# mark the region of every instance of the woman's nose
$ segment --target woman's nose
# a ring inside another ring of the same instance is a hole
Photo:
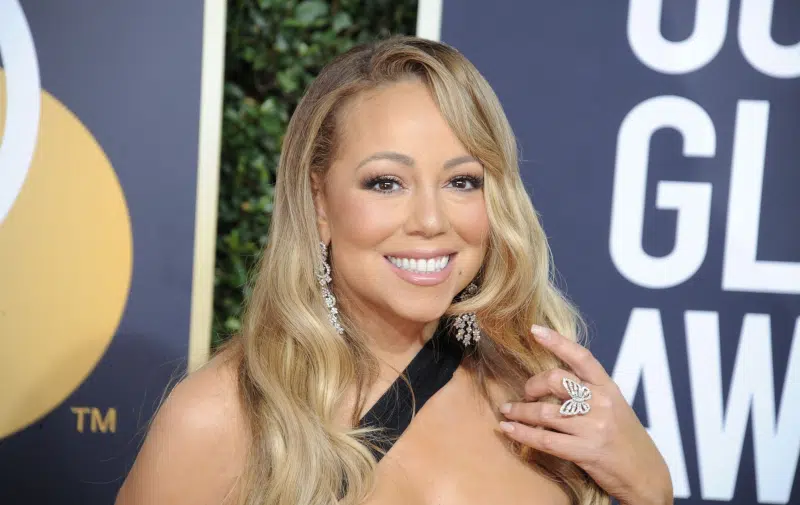
[[[440,188],[434,187],[427,188],[420,188],[413,192],[410,204],[410,210],[408,218],[406,221],[406,232],[409,234],[415,234],[427,237],[431,237],[444,233],[450,229],[450,222],[445,209]]]

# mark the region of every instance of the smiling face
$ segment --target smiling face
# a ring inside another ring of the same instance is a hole
[[[425,85],[418,81],[403,81],[360,94],[344,107],[337,119],[336,156],[322,181],[315,179],[318,222],[322,240],[331,245],[332,254],[333,282],[342,300],[389,321],[426,323],[440,318],[455,297],[477,274],[484,258],[489,228],[482,188],[484,170],[480,162],[471,156],[449,127]]]

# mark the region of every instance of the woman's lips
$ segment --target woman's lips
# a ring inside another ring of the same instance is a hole
[[[437,272],[428,272],[426,273],[412,272],[398,267],[387,258],[384,257],[390,269],[402,279],[412,284],[423,286],[433,286],[442,283],[449,277],[456,254],[449,255],[447,264],[443,269]]]

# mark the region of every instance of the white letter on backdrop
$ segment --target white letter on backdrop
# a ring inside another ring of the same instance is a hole
[[[742,0],[740,10],[738,32],[739,42],[743,55],[755,69],[771,77],[788,79],[800,77],[800,41],[788,46],[776,44],[771,35],[772,24],[774,9],[774,0]],[[795,35],[800,35],[799,29]]]
[[[665,39],[661,32],[661,22],[663,14],[663,0],[630,0],[627,27],[628,40],[633,52],[642,63],[656,71],[667,74],[681,74],[695,71],[709,63],[718,53],[722,47],[725,39],[729,7],[729,0],[696,0],[695,22],[692,33],[686,40],[675,42]]]
[[[748,419],[752,418],[757,497],[759,503],[785,504],[789,500],[800,451],[800,363],[800,318],[796,321],[779,410],[775,406],[770,317],[765,314],[745,314],[727,398],[727,408],[723,408],[722,374],[720,359],[720,335],[717,312],[687,311],[685,315],[686,334],[699,472],[703,499],[728,501],[733,498]]]
[[[769,112],[769,102],[763,101],[739,100],[735,128],[723,267],[722,288],[728,291],[737,291],[800,294],[800,263],[775,261],[757,260],[758,237]]]
[[[691,494],[689,486],[687,472],[669,368],[660,313],[657,309],[641,308],[634,308],[631,313],[612,376],[629,404],[633,402],[640,380],[643,386],[646,411],[649,422],[648,432],[658,447],[668,465],[673,483],[674,494],[676,498],[689,498]]]
[[[711,183],[662,181],[657,184],[656,208],[677,211],[676,239],[673,251],[665,257],[652,257],[643,250],[642,242],[650,139],[655,132],[663,128],[674,128],[683,135],[683,154],[687,157],[714,157],[716,144],[715,129],[709,116],[699,105],[685,98],[673,96],[661,96],[646,100],[632,109],[623,120],[618,134],[612,204],[610,235],[610,253],[614,265],[623,276],[639,286],[650,288],[666,288],[675,286],[689,279],[700,268],[707,250],[712,188]]]

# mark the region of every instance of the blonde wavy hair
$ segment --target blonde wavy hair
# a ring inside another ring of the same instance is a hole
[[[238,389],[252,440],[239,487],[241,505],[293,505],[354,504],[362,502],[373,488],[375,460],[369,449],[371,430],[356,429],[368,389],[377,376],[378,364],[345,312],[341,315],[346,334],[338,335],[331,326],[315,274],[320,261],[319,238],[312,192],[312,173],[324,175],[337,151],[336,116],[350,98],[364,91],[408,79],[418,79],[428,87],[449,126],[468,151],[485,166],[484,194],[490,226],[487,251],[479,276],[480,292],[469,300],[452,304],[444,316],[471,311],[477,314],[484,336],[463,363],[488,401],[488,381],[493,381],[522,398],[524,382],[535,373],[566,365],[531,339],[529,329],[534,323],[551,327],[575,340],[585,334],[579,314],[554,285],[549,245],[519,174],[516,141],[498,99],[484,78],[462,54],[445,44],[411,37],[395,37],[352,49],[327,65],[313,82],[291,118],[284,141],[277,177],[270,237],[252,281],[252,291],[245,308],[241,333],[230,342],[238,357]],[[608,504],[609,497],[575,464],[516,445],[519,455],[561,486],[574,504]],[[350,428],[343,428],[335,419],[348,389],[355,388],[358,400]],[[342,497],[342,483],[346,481],[346,494]]]

